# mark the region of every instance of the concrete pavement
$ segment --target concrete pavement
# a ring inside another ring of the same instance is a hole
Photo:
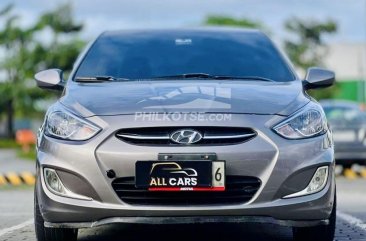
[[[30,160],[25,160],[17,157],[16,151],[12,149],[0,149],[0,174],[3,173],[12,172],[16,172],[20,173],[21,172],[28,171],[34,173],[35,173],[35,162],[34,162]]]
[[[261,241],[277,240],[278,241],[290,241],[292,237],[291,229],[286,227],[281,227],[273,225],[255,224],[238,225],[228,224],[211,224],[209,225],[167,225],[163,226],[143,225],[112,225],[100,227],[92,229],[84,229],[79,231],[79,240],[88,241],[115,241],[119,240],[130,241],[142,241],[148,239],[152,240],[169,241],[188,241],[186,240],[197,241],[207,240],[214,241],[234,241],[238,240]],[[353,240],[362,241],[366,241],[366,179],[350,180],[342,177],[338,177],[337,182],[339,211],[338,216],[336,236],[337,241]],[[24,240],[31,241],[35,241],[34,226],[30,223],[33,217],[33,190],[29,188],[24,190],[14,190],[0,191],[0,240],[5,241],[19,241]]]

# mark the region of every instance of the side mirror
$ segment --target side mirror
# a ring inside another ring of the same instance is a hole
[[[311,89],[324,88],[329,87],[333,85],[335,81],[335,72],[324,69],[315,67],[312,67],[308,69],[304,82],[303,80],[303,85],[305,90]]]
[[[42,71],[41,71],[35,74],[35,79],[38,87],[43,89],[56,90],[61,91],[64,89],[63,74],[61,70],[57,69],[50,69]]]

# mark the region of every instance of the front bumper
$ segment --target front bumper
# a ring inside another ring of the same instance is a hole
[[[333,207],[328,204],[333,203],[334,191],[334,181],[330,181],[324,189],[320,192],[312,195],[290,199],[284,199],[260,205],[240,206],[226,207],[219,210],[212,208],[182,209],[164,207],[159,210],[149,210],[145,208],[129,208],[113,207],[94,201],[92,208],[89,201],[84,201],[86,206],[80,206],[80,202],[72,204],[67,204],[52,200],[49,196],[55,195],[38,188],[37,195],[40,201],[43,218],[45,219],[45,227],[89,228],[108,224],[119,223],[158,224],[210,223],[217,222],[250,223],[271,223],[286,226],[303,227],[328,224],[328,218]]]
[[[228,125],[235,126],[249,126],[255,128],[259,135],[252,140],[238,145],[197,147],[171,147],[167,148],[134,146],[123,142],[114,137],[113,133],[120,127],[121,123],[133,123],[135,127],[147,124],[134,122],[130,120],[111,120],[116,117],[94,117],[93,121],[103,128],[103,132],[89,142],[78,145],[43,137],[38,151],[38,167],[37,196],[43,218],[46,226],[55,227],[67,226],[72,227],[88,227],[111,223],[165,223],[208,222],[266,222],[298,227],[326,224],[332,210],[335,192],[334,171],[334,155],[332,147],[324,144],[330,139],[327,135],[305,140],[285,140],[274,133],[268,128],[285,117],[262,116],[242,115],[235,115]],[[116,171],[117,177],[134,176],[134,163],[138,160],[153,160],[157,158],[158,153],[212,153],[213,149],[219,159],[227,161],[227,175],[241,175],[258,177],[262,182],[261,187],[249,202],[237,205],[175,206],[153,206],[133,205],[125,203],[116,195],[111,185],[112,179],[107,177],[106,171],[112,169]],[[47,166],[76,173],[92,188],[95,196],[92,201],[79,200],[58,196],[50,192],[45,185],[42,176],[42,168]],[[287,199],[281,198],[291,191],[296,192],[298,188],[305,187],[310,180],[309,175],[303,173],[311,167],[314,168],[325,165],[329,166],[329,174],[328,183],[322,191],[311,195]],[[182,125],[192,125],[192,123],[178,123]],[[291,186],[292,182],[299,183]],[[158,126],[163,123],[154,123]]]
[[[284,220],[277,220],[273,218],[269,217],[243,216],[203,216],[199,217],[116,217],[108,218],[93,222],[67,223],[57,223],[45,222],[43,226],[50,228],[91,228],[111,224],[156,224],[161,224],[165,225],[170,224],[190,224],[221,223],[253,223],[274,224],[283,226],[294,227],[309,227],[321,225],[328,225],[329,220],[308,220],[304,221]]]

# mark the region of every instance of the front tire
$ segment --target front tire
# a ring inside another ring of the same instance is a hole
[[[76,229],[60,228],[48,228],[44,227],[44,220],[41,214],[39,207],[37,195],[37,193],[35,190],[34,199],[34,217],[35,229],[36,237],[37,241],[75,241],[77,240],[78,230]]]
[[[311,227],[294,227],[293,230],[293,240],[296,241],[305,241],[314,240],[329,241],[333,241],[335,232],[336,224],[336,208],[337,204],[336,200],[336,196],[335,194],[333,208],[331,214],[329,218],[329,224],[327,225],[322,225]]]

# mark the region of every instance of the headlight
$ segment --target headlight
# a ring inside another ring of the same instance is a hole
[[[280,135],[286,138],[291,139],[302,139],[317,136],[323,134],[327,131],[327,123],[325,115],[323,111],[318,107],[314,105],[298,113],[277,125],[273,129]]]
[[[98,133],[100,130],[99,128],[79,118],[67,113],[58,111],[50,114],[47,119],[45,131],[45,134],[49,136],[61,139],[72,140],[77,141],[81,141],[89,139]]]

